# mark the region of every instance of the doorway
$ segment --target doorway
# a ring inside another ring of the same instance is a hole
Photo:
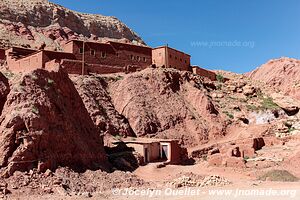
[[[148,148],[145,147],[144,150],[144,159],[145,163],[148,163],[149,162],[148,157]]]
[[[168,155],[169,157],[168,152],[168,147],[169,149],[168,145],[162,145],[161,159],[162,158],[164,160],[168,160]]]

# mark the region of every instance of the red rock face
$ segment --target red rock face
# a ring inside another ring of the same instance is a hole
[[[0,119],[0,166],[6,168],[9,176],[16,170],[23,171],[37,167],[41,171],[48,169],[54,169],[59,166],[68,166],[77,170],[87,169],[106,168],[108,164],[103,145],[103,141],[87,112],[81,99],[68,75],[61,71],[53,72],[49,72],[42,70],[36,70],[28,74],[23,75],[21,79],[12,85],[12,89],[7,97],[7,101]]]
[[[8,80],[1,72],[0,74],[0,113],[1,115],[2,111],[4,105],[6,101],[6,99],[10,89],[9,90],[9,85]]]
[[[116,18],[99,15],[92,15],[75,12],[58,5],[52,3],[47,0],[30,0],[26,1],[12,0],[0,1],[0,39],[4,39],[0,46],[18,45],[19,46],[29,46],[33,48],[38,48],[41,44],[45,43],[48,49],[61,49],[61,47],[67,40],[74,39],[92,39],[97,40],[103,38],[109,38],[118,40],[127,39],[131,41],[135,40],[143,45],[144,43],[141,38],[123,23]]]
[[[113,103],[117,111],[128,119],[129,123],[134,131],[139,136],[145,136],[154,135],[161,138],[165,137],[169,138],[184,139],[186,145],[195,145],[207,140],[219,137],[224,133],[223,121],[219,116],[218,112],[211,100],[206,93],[207,90],[204,87],[201,78],[190,73],[169,69],[147,69],[140,72],[128,75],[122,80],[118,81],[110,87]]]
[[[289,58],[282,58],[278,59],[272,60],[253,71],[247,74],[251,79],[256,80],[262,81],[271,86],[275,89],[283,92],[288,95],[290,95],[300,100],[300,60],[293,59]]]
[[[108,91],[108,85],[104,78],[95,76],[85,76],[84,78],[80,76],[71,76],[75,86],[84,102],[85,106],[89,113],[94,123],[98,128],[101,133],[109,134],[114,136],[118,135],[127,136],[135,136],[135,135],[128,122],[126,118],[118,113],[115,109]]]

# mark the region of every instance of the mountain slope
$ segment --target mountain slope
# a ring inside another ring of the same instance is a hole
[[[300,60],[289,58],[281,58],[272,60],[261,66],[255,70],[247,74],[251,79],[261,81],[272,87],[279,92],[283,92],[284,94],[289,95],[295,98],[300,99]]]
[[[38,48],[41,44],[46,43],[48,49],[61,49],[61,44],[70,39],[89,39],[100,40],[104,38],[118,39],[126,39],[131,41],[135,41],[139,43],[143,43],[141,38],[117,18],[91,14],[85,14],[73,11],[45,0],[2,0],[0,3],[0,46],[8,46],[12,44],[19,46],[25,46],[34,48]]]

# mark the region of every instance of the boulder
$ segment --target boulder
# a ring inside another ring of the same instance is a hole
[[[243,94],[246,96],[251,96],[255,94],[256,90],[256,89],[252,86],[247,85],[243,87]]]

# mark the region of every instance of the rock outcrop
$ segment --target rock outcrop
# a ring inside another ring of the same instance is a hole
[[[282,92],[286,95],[289,95],[300,100],[300,60],[293,59],[289,58],[281,58],[272,60],[261,66],[255,70],[247,74],[251,79],[261,81],[274,88],[278,92]]]
[[[44,42],[47,49],[61,49],[61,45],[68,40],[73,39],[89,39],[98,40],[111,38],[111,39],[135,41],[142,44],[144,43],[141,38],[123,23],[115,17],[109,17],[100,15],[86,14],[76,12],[50,2],[47,0],[2,0],[0,3],[0,46],[8,46],[12,45],[36,48],[40,47]]]
[[[188,72],[183,72],[172,69],[149,69],[139,72],[127,75],[110,86],[110,91],[115,108],[120,114],[126,117],[134,132],[139,136],[153,136],[163,138],[172,138],[183,139],[186,145],[194,145],[220,136],[224,134],[224,123],[207,92],[207,90],[204,86],[203,81],[200,76],[194,75]]]
[[[39,171],[44,171],[47,169],[54,169],[59,166],[67,166],[76,170],[80,170],[88,168],[93,169],[109,167],[106,155],[104,151],[103,141],[87,112],[81,99],[68,75],[62,71],[52,72],[48,72],[44,70],[37,70],[24,75],[13,83],[0,119],[0,166],[5,169],[7,175],[11,175],[15,171],[25,171],[37,167]]]
[[[6,99],[10,89],[9,86],[8,80],[0,71],[0,115],[1,115],[3,107],[6,101]]]
[[[119,135],[126,137],[127,136],[135,136],[135,135],[128,122],[126,118],[118,113],[114,107],[109,93],[108,92],[108,85],[107,80],[100,76],[93,75],[91,76],[72,76],[72,79],[76,88],[84,103],[86,108],[88,111],[94,123],[102,134],[109,134],[114,136]]]

